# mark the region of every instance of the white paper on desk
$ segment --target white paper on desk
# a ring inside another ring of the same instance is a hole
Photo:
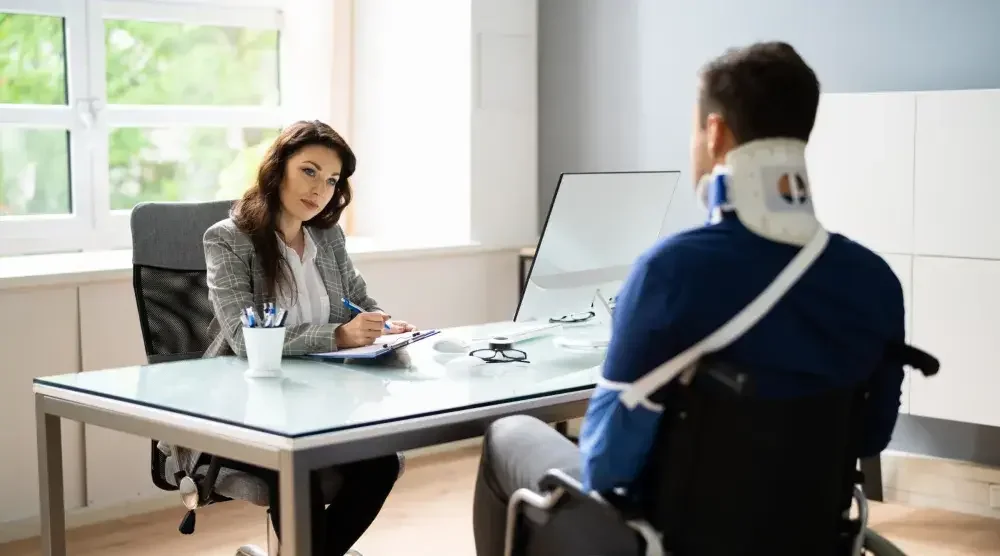
[[[414,331],[397,334],[389,334],[383,335],[376,339],[372,345],[344,349],[333,352],[315,354],[321,357],[347,358],[352,357],[358,358],[367,357],[371,357],[387,349],[391,348],[398,343],[406,341],[414,337]]]

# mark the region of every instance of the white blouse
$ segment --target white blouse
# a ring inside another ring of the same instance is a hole
[[[329,322],[330,314],[330,303],[329,296],[315,263],[317,248],[308,229],[303,227],[305,243],[302,258],[279,237],[279,243],[295,284],[294,290],[297,296],[294,302],[290,298],[291,292],[288,287],[280,288],[277,303],[278,309],[286,309],[288,313],[284,326],[293,326],[301,324],[321,325]]]

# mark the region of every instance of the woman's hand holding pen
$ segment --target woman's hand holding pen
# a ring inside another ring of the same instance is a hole
[[[386,333],[391,334],[398,334],[413,331],[417,329],[412,325],[404,321],[387,321],[390,327]]]
[[[367,346],[373,344],[374,340],[386,332],[386,320],[390,317],[380,312],[363,312],[358,314],[350,321],[336,328],[335,338],[338,349]]]

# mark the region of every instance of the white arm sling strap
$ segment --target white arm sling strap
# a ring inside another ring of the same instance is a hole
[[[649,397],[684,371],[690,368],[704,355],[724,348],[739,338],[769,312],[811,266],[823,251],[828,243],[829,234],[820,226],[813,236],[768,286],[747,306],[718,329],[688,349],[654,369],[630,385],[615,385],[622,389],[620,400],[630,411],[640,404],[649,407],[661,408],[650,401]]]

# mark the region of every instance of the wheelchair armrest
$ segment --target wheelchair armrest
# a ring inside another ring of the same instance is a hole
[[[585,519],[595,519],[604,526],[618,524],[629,528],[639,535],[646,554],[662,555],[661,539],[657,531],[635,511],[631,510],[625,498],[614,494],[602,495],[595,492],[586,492],[578,481],[560,469],[551,469],[539,482],[541,494],[528,489],[520,489],[514,493],[508,506],[505,542],[505,556],[510,556],[514,553],[518,504],[524,503],[545,514],[545,520],[550,518],[565,504],[578,504],[573,510],[589,510],[598,514]],[[574,520],[583,516],[573,515]]]
[[[887,354],[891,360],[900,364],[909,366],[921,372],[925,377],[932,376],[938,373],[940,366],[939,360],[930,354],[912,346],[905,344],[891,344],[888,349]]]
[[[548,491],[560,488],[566,492],[576,496],[587,497],[587,495],[584,491],[581,483],[561,469],[550,469],[542,478],[539,482],[539,487],[544,491]]]
[[[613,495],[602,495],[596,492],[586,492],[580,482],[561,469],[552,469],[545,474],[539,482],[540,489],[544,492],[549,492],[559,490],[564,494],[552,509],[557,510],[560,505],[572,501],[598,509],[615,519],[621,520],[628,519],[628,512],[620,497]]]

